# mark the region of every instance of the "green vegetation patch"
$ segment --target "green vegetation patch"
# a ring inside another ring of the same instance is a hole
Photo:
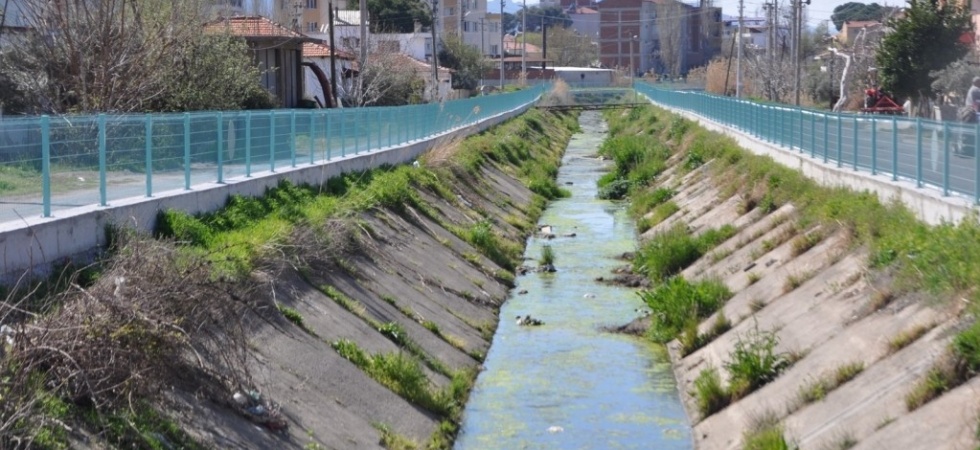
[[[736,230],[732,225],[725,225],[717,229],[709,229],[696,236],[691,234],[687,227],[681,223],[667,230],[659,233],[645,241],[637,253],[633,263],[634,271],[646,274],[651,280],[660,281],[676,274],[694,262],[706,253],[735,234]]]
[[[678,276],[669,279],[651,289],[640,291],[638,294],[651,311],[652,323],[647,335],[655,342],[665,343],[677,337],[686,326],[693,322],[696,326],[697,322],[717,311],[732,294],[722,282],[717,280],[704,280],[692,282]]]

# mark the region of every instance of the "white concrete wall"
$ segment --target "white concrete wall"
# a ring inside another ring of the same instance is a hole
[[[210,183],[193,186],[189,192],[181,189],[156,194],[153,198],[138,197],[116,201],[109,207],[89,206],[60,212],[57,218],[26,218],[21,222],[10,222],[0,225],[0,284],[10,284],[22,274],[31,269],[40,274],[46,273],[52,265],[69,258],[81,262],[90,262],[106,244],[106,227],[113,226],[130,228],[149,233],[155,228],[157,212],[168,209],[177,209],[192,214],[214,211],[224,206],[230,195],[259,196],[285,178],[295,184],[321,185],[331,178],[348,172],[369,170],[384,165],[397,165],[411,162],[441,142],[474,134],[521,114],[531,107],[532,104],[489,118],[479,123],[444,133],[426,140],[384,150],[337,158],[328,162],[292,168],[280,168],[274,172],[257,172],[250,178],[227,179],[224,184]]]

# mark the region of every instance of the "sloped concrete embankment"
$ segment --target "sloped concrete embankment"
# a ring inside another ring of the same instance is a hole
[[[934,300],[915,292],[892,297],[894,279],[887,273],[869,271],[866,251],[853,249],[847,232],[814,227],[800,230],[792,203],[767,214],[756,208],[744,212],[744,200],[737,194],[727,195],[711,177],[710,165],[682,175],[676,165],[661,177],[659,184],[677,190],[673,200],[681,210],[643,234],[645,238],[681,223],[696,233],[723,224],[732,224],[739,232],[682,272],[687,279],[720,278],[735,294],[719,312],[702,321],[698,329],[706,335],[720,312],[732,322],[731,329],[686,356],[677,340],[669,345],[682,400],[691,420],[697,449],[740,449],[748,432],[761,421],[780,422],[786,441],[805,449],[842,448],[975,448],[979,397],[976,378],[911,412],[904,399],[944,353],[954,334],[965,299]],[[775,380],[703,418],[695,396],[695,381],[703,370],[713,366],[727,382],[725,364],[731,361],[736,344],[755,330],[773,331],[778,339],[776,350],[796,361]],[[846,366],[863,367],[856,376],[815,396],[805,394]],[[811,247],[800,244],[807,234],[820,241]]]
[[[189,432],[212,448],[379,448],[391,445],[382,442],[385,433],[423,448],[434,441],[439,448],[452,443],[431,437],[440,433],[446,419],[393,393],[330,347],[332,343],[347,339],[369,354],[408,352],[375,326],[395,322],[426,357],[451,373],[459,371],[474,376],[487,350],[498,321],[497,310],[507,296],[514,275],[485,256],[451,229],[468,229],[477,222],[489,221],[495,236],[521,248],[544,202],[515,175],[522,161],[485,161],[475,177],[450,163],[452,148],[441,148],[423,157],[423,167],[438,166],[442,184],[450,186],[453,197],[418,186],[418,193],[427,211],[407,205],[397,208],[375,208],[356,218],[363,236],[350,252],[324,264],[303,268],[288,268],[278,273],[255,274],[264,283],[264,304],[288,306],[302,317],[303,328],[276,314],[268,314],[251,338],[251,371],[263,395],[278,402],[289,425],[285,436],[256,427],[220,401],[195,399],[192,392],[177,392],[171,397],[179,403],[174,415]],[[537,118],[546,128],[525,138],[536,157],[557,164],[572,127],[544,113]],[[435,370],[429,365],[425,370],[432,390],[443,389],[451,383],[447,373]]]

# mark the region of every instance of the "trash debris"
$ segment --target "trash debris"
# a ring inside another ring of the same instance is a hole
[[[240,392],[236,392],[231,396],[234,402],[244,416],[254,423],[263,426],[272,431],[278,431],[288,429],[288,424],[281,414],[279,405],[267,400],[263,399],[259,392],[253,390],[249,390],[244,393]]]
[[[583,295],[583,298],[594,298],[597,296],[593,293],[587,293]]]
[[[560,426],[552,426],[548,428],[548,432],[553,434],[555,433],[559,433],[564,431],[564,428]]]
[[[516,316],[517,321],[516,323],[521,326],[537,326],[544,325],[543,321],[539,319],[533,318],[529,315],[521,316]]]

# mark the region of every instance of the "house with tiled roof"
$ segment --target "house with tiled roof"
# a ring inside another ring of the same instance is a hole
[[[259,16],[238,16],[218,19],[205,25],[205,31],[212,33],[225,33],[243,38],[252,50],[255,61],[262,72],[261,84],[277,98],[281,106],[287,108],[300,107],[304,92],[304,85],[302,49],[303,44],[315,40],[284,27],[265,17]]]
[[[849,44],[853,44],[856,38],[862,31],[866,33],[873,32],[880,32],[882,28],[882,24],[880,21],[846,21],[843,25],[838,38],[838,41]]]
[[[327,45],[321,42],[304,42],[302,48],[303,62],[306,67],[304,81],[304,99],[311,100],[321,107],[335,107],[330,98],[336,98],[330,95],[333,88],[330,80],[338,80],[336,87],[338,91],[343,88],[343,83],[339,82],[345,75],[349,76],[357,72],[357,66],[356,57],[352,53],[340,50],[334,51]],[[333,55],[335,68],[331,70],[330,56]]]

